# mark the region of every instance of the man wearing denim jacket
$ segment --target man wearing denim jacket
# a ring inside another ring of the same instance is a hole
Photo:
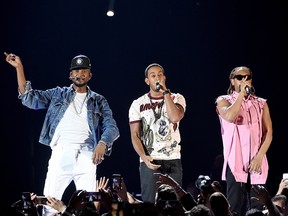
[[[77,190],[96,191],[96,168],[104,159],[104,155],[110,156],[113,143],[119,136],[119,130],[113,117],[112,112],[105,97],[92,91],[87,85],[92,76],[90,59],[84,55],[79,55],[74,57],[71,62],[70,73],[70,79],[73,83],[68,87],[57,87],[45,90],[36,90],[32,89],[30,81],[26,80],[22,63],[20,58],[14,54],[3,53],[6,55],[6,61],[16,69],[19,95],[23,105],[31,109],[47,109],[47,111],[40,136],[39,142],[52,148],[52,153],[49,162],[44,189],[44,195],[61,199],[65,189],[73,180]],[[56,211],[45,205],[42,212],[44,216],[50,215]]]

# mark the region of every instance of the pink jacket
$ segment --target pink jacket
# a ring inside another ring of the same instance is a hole
[[[250,95],[247,99],[243,100],[240,112],[238,117],[235,121],[231,123],[225,120],[219,115],[223,145],[224,162],[223,166],[222,175],[222,180],[226,180],[226,170],[228,164],[237,182],[242,182],[246,183],[248,175],[248,167],[251,160],[257,153],[260,148],[261,144],[262,135],[262,122],[263,108],[266,101],[265,99]],[[251,184],[265,184],[268,176],[268,163],[266,155],[263,158],[262,166],[260,173],[251,173]],[[220,96],[228,101],[232,104],[237,99],[239,93],[233,91],[233,95],[226,95]]]

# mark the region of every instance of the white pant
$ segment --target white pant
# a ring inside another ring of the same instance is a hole
[[[77,190],[85,190],[89,192],[93,192],[96,191],[96,172],[97,166],[92,163],[92,158],[93,152],[84,150],[72,149],[71,146],[59,146],[61,145],[52,147],[52,153],[49,161],[48,170],[45,182],[44,191],[44,195],[54,197],[60,200],[62,199],[62,196],[65,190],[72,181],[74,181]],[[44,205],[43,210],[43,216],[48,216],[57,211],[54,209]],[[68,203],[65,204],[68,205]]]

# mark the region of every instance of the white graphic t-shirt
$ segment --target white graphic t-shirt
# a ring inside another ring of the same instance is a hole
[[[142,127],[141,134],[141,139],[147,154],[151,155],[152,158],[158,160],[165,160],[180,159],[181,157],[180,151],[181,149],[180,143],[181,139],[179,129],[179,122],[174,124],[169,121],[166,110],[166,106],[165,101],[163,96],[158,98],[149,97],[151,95],[147,93],[132,102],[129,111],[129,123],[132,124],[137,122],[141,122]],[[186,103],[185,99],[182,95],[178,93],[176,94],[172,93],[171,97],[174,103],[180,104],[184,108],[184,112],[186,108]],[[141,157],[140,160],[142,162]]]

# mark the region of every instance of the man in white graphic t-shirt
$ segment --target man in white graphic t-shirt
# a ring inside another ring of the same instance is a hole
[[[182,172],[181,153],[179,125],[180,121],[184,116],[186,105],[185,97],[178,93],[171,93],[169,89],[166,86],[166,78],[163,67],[157,63],[153,63],[148,66],[145,71],[145,82],[149,87],[149,91],[137,99],[132,102],[129,111],[129,120],[132,144],[140,159],[140,168],[141,195],[144,202],[150,202],[154,204],[157,187],[157,178],[153,173],[160,173],[167,174],[177,181],[179,185],[182,185]]]

